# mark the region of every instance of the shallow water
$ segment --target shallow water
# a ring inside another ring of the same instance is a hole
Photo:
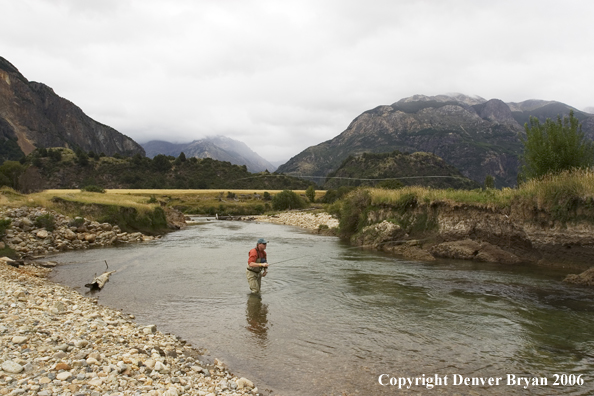
[[[138,323],[156,324],[160,330],[177,334],[196,347],[209,349],[211,358],[220,358],[237,374],[250,378],[262,389],[277,395],[371,395],[414,394],[547,395],[554,394],[583,395],[594,394],[594,291],[561,283],[566,271],[526,266],[514,267],[454,261],[423,263],[401,260],[385,254],[353,248],[333,237],[312,235],[298,228],[262,223],[204,221],[200,224],[168,235],[158,241],[115,248],[70,252],[52,258],[66,264],[55,268],[51,279],[86,292],[84,286],[94,274],[104,272],[106,259],[110,270],[116,270],[103,290],[94,294],[101,303],[136,315]],[[262,280],[262,299],[250,295],[245,273],[248,252],[259,236],[268,239],[269,275]],[[421,382],[408,390],[378,384],[379,375],[386,384],[390,377],[441,377],[442,385],[429,390]],[[466,377],[502,378],[497,386],[453,385],[454,373]],[[508,385],[507,375],[547,377],[547,385],[529,386]],[[583,385],[553,385],[556,375],[582,375]],[[447,374],[448,386],[442,383]]]

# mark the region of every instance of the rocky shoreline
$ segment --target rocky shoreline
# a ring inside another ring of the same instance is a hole
[[[137,233],[121,232],[118,226],[65,216],[46,208],[0,208],[0,219],[11,219],[0,247],[13,249],[18,259],[0,258],[0,395],[62,395],[66,396],[83,395],[97,396],[104,395],[196,395],[201,396],[238,395],[258,395],[258,389],[249,379],[235,377],[223,363],[216,359],[213,364],[206,364],[200,353],[175,336],[161,333],[154,325],[140,325],[133,322],[134,317],[110,308],[98,305],[96,300],[82,296],[75,290],[51,282],[45,278],[55,263],[38,260],[45,255],[62,251],[152,240],[158,238]]]
[[[232,375],[224,364],[215,359],[213,364],[206,364],[199,353],[177,337],[159,332],[154,325],[140,325],[133,322],[134,317],[110,308],[98,305],[96,300],[82,296],[70,288],[49,282],[45,277],[50,270],[34,263],[16,268],[2,260],[0,265],[0,337],[2,344],[0,351],[0,395],[65,395],[88,395],[92,396],[107,395],[195,395],[204,396],[227,395],[258,395],[258,390],[251,381]]]
[[[325,231],[332,234],[339,224],[339,220],[327,213],[311,213],[299,211],[290,211],[272,215],[263,215],[250,218],[256,221],[268,222],[278,224],[295,226],[322,233]]]
[[[18,258],[25,259],[35,258],[62,251],[108,246],[120,243],[129,243],[153,240],[160,237],[145,235],[139,232],[132,233],[122,232],[119,226],[106,223],[100,223],[79,217],[73,218],[66,216],[54,211],[39,207],[34,208],[26,207],[19,208],[6,208],[0,209],[0,219],[10,219],[10,224],[0,245],[0,249],[7,247],[15,251]]]

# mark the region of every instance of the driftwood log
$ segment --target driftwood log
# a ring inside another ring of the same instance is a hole
[[[105,284],[109,279],[110,275],[117,271],[111,271],[109,272],[105,272],[99,276],[94,277],[93,281],[92,282],[85,285],[85,287],[88,287],[92,289],[102,289]]]
[[[95,275],[91,283],[85,284],[85,287],[88,287],[95,290],[99,289],[99,290],[103,288],[105,284],[109,279],[110,275],[117,271],[113,270],[115,271],[107,271],[98,276]],[[107,268],[108,270],[108,265],[106,261],[105,262]]]

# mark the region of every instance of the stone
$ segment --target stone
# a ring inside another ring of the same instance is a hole
[[[25,343],[28,339],[28,337],[20,336],[16,336],[12,338],[12,343],[17,344],[21,344]]]
[[[253,382],[252,382],[244,377],[242,377],[236,381],[238,389],[251,388],[255,387],[254,386]]]
[[[94,386],[100,387],[103,383],[103,379],[100,378],[96,378],[89,381],[88,382],[89,385]]]
[[[97,360],[94,358],[90,357],[86,359],[87,366],[88,365],[98,365],[100,364],[98,360]]]
[[[54,369],[57,371],[64,370],[71,370],[71,368],[69,364],[62,362],[56,364]]]
[[[593,267],[579,274],[571,274],[567,275],[563,282],[566,282],[581,285],[590,286],[594,286],[594,267]]]
[[[74,340],[73,343],[75,347],[79,348],[83,348],[89,345],[89,342],[86,340]]]
[[[65,229],[63,233],[64,237],[65,238],[71,241],[77,238],[77,237],[76,233],[69,229]]]
[[[8,360],[4,362],[3,362],[1,366],[2,370],[8,373],[18,374],[24,370],[24,367],[14,361]]]
[[[143,333],[147,334],[151,334],[156,332],[157,330],[157,326],[155,325],[148,325],[143,328]]]
[[[37,232],[36,235],[38,238],[43,239],[47,238],[49,235],[48,231],[43,229]]]
[[[63,381],[65,381],[69,379],[73,376],[71,372],[66,371],[57,374],[56,379]]]

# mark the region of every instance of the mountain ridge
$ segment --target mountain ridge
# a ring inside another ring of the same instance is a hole
[[[222,136],[210,136],[187,143],[171,143],[166,141],[154,140],[141,144],[145,150],[147,156],[152,157],[159,154],[170,155],[175,157],[179,156],[182,151],[186,157],[205,158],[210,158],[222,161],[226,161],[236,165],[246,165],[248,171],[255,173],[267,170],[271,172],[275,171],[277,167],[267,161],[252,150],[243,142]]]
[[[144,154],[144,149],[129,137],[106,125],[100,123],[87,116],[80,108],[70,101],[57,95],[52,88],[42,83],[28,80],[6,58],[0,57],[0,138],[6,144],[15,144],[19,146],[8,156],[4,156],[0,159],[17,159],[21,156],[30,153],[38,147],[65,147],[74,149],[79,148],[85,151],[103,152],[108,155],[118,154],[125,155]]]
[[[344,131],[332,139],[306,149],[278,168],[278,172],[308,176],[324,176],[338,168],[343,160],[350,155],[357,155],[365,152],[384,153],[393,151],[412,152],[420,151],[435,154],[460,170],[463,175],[481,184],[487,175],[494,176],[497,187],[512,186],[516,184],[520,157],[523,147],[519,137],[524,132],[523,121],[535,116],[543,121],[547,118],[556,118],[558,114],[567,115],[571,109],[582,124],[584,133],[591,140],[594,136],[594,116],[560,102],[533,100],[509,104],[497,99],[487,100],[478,96],[471,96],[459,94],[434,96],[416,95],[401,99],[391,105],[381,105],[362,113],[352,121]]]

